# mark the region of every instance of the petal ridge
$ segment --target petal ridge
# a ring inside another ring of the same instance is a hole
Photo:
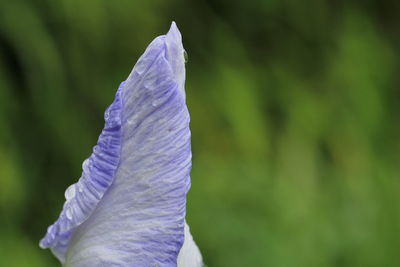
[[[105,125],[102,131],[90,157],[86,159],[82,165],[83,172],[81,177],[78,182],[68,187],[65,193],[66,202],[64,204],[63,209],[57,221],[49,227],[45,236],[40,242],[40,247],[45,248],[51,248],[52,251],[61,262],[65,262],[65,255],[68,248],[70,238],[76,228],[86,220],[90,216],[113,181],[120,159],[121,139],[121,118],[123,82],[117,91],[114,102],[107,108],[104,115]]]

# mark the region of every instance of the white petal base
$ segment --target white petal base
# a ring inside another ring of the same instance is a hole
[[[188,226],[186,222],[185,221],[184,237],[185,235],[184,243],[179,253],[178,258],[177,266],[180,267],[202,267],[203,265],[202,257],[199,249],[195,243],[190,232],[189,226]]]

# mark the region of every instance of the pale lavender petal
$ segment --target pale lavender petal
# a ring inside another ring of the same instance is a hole
[[[166,48],[165,51],[165,56],[172,70],[174,76],[174,80],[176,81],[181,92],[185,95],[184,85],[185,83],[185,60],[184,55],[185,51],[182,44],[182,38],[180,33],[177,28],[175,23],[172,23],[171,28],[165,39]]]
[[[189,115],[185,102],[184,83],[185,79],[184,52],[179,31],[174,23],[167,35],[158,37],[151,43],[137,63],[125,83],[121,85],[114,102],[106,112],[106,125],[90,158],[85,161],[83,174],[78,183],[69,188],[66,193],[67,200],[58,221],[49,228],[46,236],[41,242],[41,247],[50,247],[55,255],[67,266],[176,266],[178,255],[182,247],[180,258],[188,258],[183,253],[193,253],[184,248],[195,246],[187,228],[184,232],[186,203],[186,195],[190,186],[191,155],[189,121]],[[201,257],[197,248],[195,259],[201,263]],[[189,241],[182,249],[184,238]],[[185,264],[181,266],[201,266]]]

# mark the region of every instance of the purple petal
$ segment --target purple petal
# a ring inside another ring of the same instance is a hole
[[[48,228],[46,236],[41,240],[40,245],[43,248],[50,248],[56,257],[63,263],[68,247],[70,238],[76,228],[86,220],[90,216],[113,181],[120,160],[121,140],[121,117],[122,103],[121,99],[122,83],[118,90],[114,101],[105,112],[105,126],[100,136],[91,156],[85,160],[82,167],[83,171],[82,176],[76,184],[72,184],[65,192],[66,201],[58,220]]]
[[[201,266],[201,257],[187,229],[184,233],[186,202],[186,195],[190,186],[191,152],[189,122],[190,118],[185,102],[184,83],[185,79],[184,52],[179,31],[173,22],[166,36],[159,36],[152,42],[138,61],[129,77],[119,88],[114,102],[107,110],[105,115],[106,125],[91,156],[84,162],[82,176],[78,182],[67,189],[66,194],[67,200],[59,218],[48,230],[47,234],[40,244],[44,248],[50,248],[60,261],[68,266],[176,266],[178,256],[185,238],[185,247],[181,250],[191,253],[196,249],[195,265],[185,266]],[[180,262],[188,262],[186,255],[179,255]]]

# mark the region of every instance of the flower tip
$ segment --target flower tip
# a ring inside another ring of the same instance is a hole
[[[175,21],[172,21],[171,23],[170,30],[174,29],[172,30],[178,30],[178,28]]]
[[[182,41],[182,37],[180,32],[174,21],[172,21],[171,26],[168,32],[165,37],[166,51],[166,58],[171,67],[175,79],[184,97],[185,95],[184,87],[185,79],[185,57],[184,55],[185,51],[183,47]]]
[[[174,39],[180,42],[181,42],[181,34],[175,22],[176,21],[172,21],[170,28],[167,34],[167,38],[170,39]]]

